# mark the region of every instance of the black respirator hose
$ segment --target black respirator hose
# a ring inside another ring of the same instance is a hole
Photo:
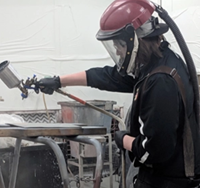
[[[168,14],[166,10],[164,10],[161,6],[157,5],[156,6],[154,2],[153,4],[154,4],[156,8],[155,10],[159,15],[166,23],[169,27],[173,33],[175,37],[183,55],[188,66],[188,68],[191,80],[193,86],[195,103],[195,109],[196,119],[199,126],[199,88],[198,82],[196,69],[191,55],[184,39],[179,29],[175,23],[172,19]]]

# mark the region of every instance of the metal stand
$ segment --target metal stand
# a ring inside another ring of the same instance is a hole
[[[78,142],[80,143],[70,145],[73,147],[77,147],[76,149],[74,148],[73,149],[76,150],[72,156],[76,158],[78,160],[77,162],[73,160],[68,160],[68,164],[70,164],[74,166],[77,166],[79,171],[79,176],[76,180],[78,186],[76,187],[80,188],[84,188],[84,181],[90,181],[92,180],[88,178],[84,179],[84,167],[93,167],[97,165],[93,163],[89,163],[84,164],[83,159],[84,161],[84,158],[96,157],[97,156],[92,149],[88,150],[89,146],[82,142]],[[82,136],[88,139],[94,139],[98,141],[101,145],[103,149],[102,150],[103,153],[102,160],[105,159],[105,155],[106,151],[105,149],[106,143],[106,136],[108,139],[108,145],[109,143],[108,152],[108,156],[109,154],[108,160],[110,161],[106,162],[104,160],[103,166],[109,166],[110,186],[109,188],[113,188],[113,178],[112,171],[113,173],[112,154],[112,138],[110,133],[105,134],[107,135],[99,135],[93,136],[87,135],[89,136]],[[72,147],[71,150],[72,151]]]
[[[55,141],[49,138],[45,137],[39,137],[34,139],[28,138],[24,139],[27,140],[31,141],[45,144],[51,147],[55,154],[57,159],[60,171],[63,184],[63,188],[70,188],[70,187],[67,170],[67,166],[65,160],[65,159],[60,148],[56,143]],[[9,184],[9,188],[15,188],[17,174],[19,161],[21,146],[21,139],[18,138],[16,141],[16,144],[14,152],[13,162],[11,170],[11,174]]]
[[[103,155],[101,143],[95,139],[88,138],[84,136],[76,136],[79,135],[89,135],[87,134],[96,135],[101,135],[106,133],[106,128],[93,126],[84,126],[82,127],[74,125],[62,124],[63,125],[58,124],[52,125],[48,127],[45,125],[38,125],[34,125],[40,127],[5,127],[5,126],[0,129],[0,133],[2,137],[13,137],[17,138],[15,147],[13,161],[11,169],[11,173],[9,183],[9,188],[15,188],[16,181],[18,169],[19,160],[21,148],[21,143],[22,139],[31,141],[33,142],[42,143],[49,146],[54,152],[56,156],[61,176],[63,184],[63,188],[70,188],[69,178],[68,175],[66,162],[62,151],[58,145],[55,141],[48,137],[41,137],[44,136],[65,137],[69,140],[80,142],[93,145],[95,147],[97,155],[96,166],[94,178],[94,188],[99,188],[101,181],[101,176],[103,165]],[[0,172],[0,188],[5,188],[4,180]]]
[[[70,140],[78,142],[80,142],[93,145],[96,149],[97,156],[96,165],[95,173],[94,178],[94,184],[93,188],[100,188],[101,178],[103,166],[103,153],[101,145],[101,143],[95,139],[86,137],[84,136],[76,136],[78,137],[70,138]]]
[[[42,143],[48,145],[54,152],[55,153],[60,171],[63,184],[63,188],[70,188],[69,178],[68,175],[66,162],[62,152],[60,148],[56,143],[55,141],[50,138],[44,137],[40,137],[36,138],[26,138],[23,140],[28,140],[33,142]],[[101,143],[95,139],[87,138],[83,136],[77,136],[73,138],[70,137],[66,139],[93,145],[96,149],[97,155],[97,159],[95,172],[94,181],[94,188],[99,188],[100,186],[101,180],[101,176],[103,165],[103,159],[102,155],[103,151],[102,150]],[[23,139],[17,139],[15,148],[14,152],[13,163],[12,165],[10,179],[9,184],[9,188],[15,188],[16,181],[18,168],[20,154],[21,146],[21,140]],[[1,188],[5,188],[4,182],[2,176],[0,176],[0,182]]]

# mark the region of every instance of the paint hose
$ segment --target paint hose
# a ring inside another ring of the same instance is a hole
[[[174,21],[169,15],[167,11],[160,6],[152,2],[155,6],[156,9],[155,10],[158,14],[160,17],[160,18],[164,20],[171,30],[178,44],[186,62],[191,80],[192,86],[193,86],[194,96],[194,103],[196,119],[199,126],[200,120],[200,105],[199,90],[199,86],[196,69],[195,66],[193,59],[186,43],[183,36],[182,36],[181,32],[178,27]]]

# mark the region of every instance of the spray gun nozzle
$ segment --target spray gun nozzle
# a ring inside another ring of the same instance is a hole
[[[22,94],[21,92],[22,99],[29,97],[28,96],[28,90],[20,85],[17,87],[21,90]]]

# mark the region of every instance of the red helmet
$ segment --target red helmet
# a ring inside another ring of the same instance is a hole
[[[151,18],[151,16],[155,9],[155,6],[148,0],[115,0],[104,12],[101,18],[100,23],[100,29],[97,34],[96,38],[101,41],[116,64],[117,66],[117,70],[123,75],[129,74],[133,76],[137,67],[135,62],[139,44],[138,40],[138,36],[144,37],[153,31],[152,26],[153,26],[152,21],[148,22]],[[147,23],[144,28],[140,27],[145,23]],[[137,30],[139,31],[137,34]]]
[[[100,40],[106,40],[107,36],[109,38],[119,30],[126,27],[128,25],[132,25],[135,30],[137,29],[147,21],[151,16],[155,9],[155,7],[150,1],[146,0],[115,0],[104,12],[101,18],[100,23],[100,29],[98,33],[97,34],[97,39]]]

